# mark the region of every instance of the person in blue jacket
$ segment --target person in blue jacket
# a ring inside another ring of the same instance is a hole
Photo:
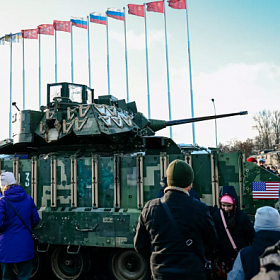
[[[271,247],[280,240],[280,217],[279,213],[276,209],[269,206],[263,206],[265,207],[258,208],[256,213],[255,220],[254,228],[256,233],[251,245],[242,249],[238,254],[233,266],[233,269],[229,272],[227,280],[249,280],[259,273],[260,269],[260,257],[264,252],[267,247]]]
[[[31,231],[39,224],[40,218],[33,200],[30,196],[26,194],[24,189],[19,185],[16,182],[14,175],[10,172],[5,172],[1,174],[1,190],[3,195],[0,199],[0,260],[2,271],[2,280],[14,280],[13,267],[15,263],[17,265],[18,273],[18,280],[28,280],[32,272],[32,260],[34,257],[34,242],[31,234],[20,219],[15,213],[6,200],[12,205],[24,221]]]

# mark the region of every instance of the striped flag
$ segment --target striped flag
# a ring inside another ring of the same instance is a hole
[[[21,32],[19,32],[17,33],[12,35],[12,42],[15,43],[19,43],[22,38],[22,36]]]
[[[278,199],[279,197],[279,188],[280,182],[252,182],[252,187],[253,199],[267,199],[265,200],[272,199]]]
[[[22,38],[22,36],[21,32],[18,33],[5,35],[5,41],[10,42],[12,41],[12,43],[19,43]]]
[[[109,8],[108,7],[107,13],[108,17],[110,17],[115,18],[115,19],[124,21],[124,11],[123,9]]]
[[[99,13],[93,12],[95,13],[91,13],[90,16],[90,22],[100,24],[106,25],[106,19],[107,15],[103,13]]]
[[[72,17],[70,21],[72,22],[72,25],[80,28],[87,29],[87,19],[82,18]]]
[[[10,33],[9,35],[5,35],[5,37],[4,35],[5,41],[10,42],[11,42],[11,36],[12,36]]]

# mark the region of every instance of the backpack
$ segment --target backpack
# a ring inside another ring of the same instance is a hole
[[[280,278],[280,241],[278,241],[275,245],[267,248],[266,249],[263,254],[260,258],[260,267],[261,267],[260,271],[256,276],[251,279],[254,280],[279,280]]]

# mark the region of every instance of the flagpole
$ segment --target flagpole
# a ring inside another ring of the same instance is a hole
[[[189,34],[188,17],[187,0],[186,1],[186,13],[187,31],[188,45],[188,49],[189,67],[190,84],[190,88],[191,106],[191,110],[192,118],[194,118],[194,111],[193,96],[192,81],[191,64],[190,46]],[[195,136],[195,127],[194,123],[192,123],[193,141],[193,145],[197,144],[196,143]]]
[[[74,80],[74,76],[73,61],[73,39],[72,30],[73,32],[72,25],[72,21],[71,24],[71,81],[73,84]]]
[[[55,29],[55,83],[57,83],[57,34]]]
[[[144,12],[145,28],[145,38],[146,54],[146,64],[147,80],[147,91],[148,107],[148,118],[150,119],[151,116],[150,111],[150,100],[149,83],[149,75],[148,58],[148,52],[147,35],[147,28],[146,11],[146,3],[144,3]]]
[[[128,78],[128,66],[127,49],[127,45],[126,28],[126,20],[125,7],[123,7],[124,17],[124,31],[125,47],[125,56],[126,72],[126,81],[127,97],[127,102],[129,102],[129,95]]]
[[[167,32],[166,15],[166,10],[165,1],[163,1],[164,3],[164,15],[165,33],[165,37],[166,55],[166,60],[167,78],[168,95],[168,99],[169,115],[169,120],[172,120],[171,113],[171,105],[170,88],[170,84],[169,77],[170,79],[169,70],[169,62],[168,55]],[[170,126],[170,137],[172,140],[172,126]]]
[[[90,21],[89,20],[89,16],[87,16],[88,32],[88,63],[89,79],[89,86],[91,89],[91,66],[90,51],[90,40],[89,25]]]
[[[22,38],[22,46],[23,56],[22,54],[23,60],[23,110],[25,110],[25,60],[24,53],[25,55],[24,46],[24,38]]]
[[[108,17],[106,12],[106,26],[107,42],[107,68],[108,84],[108,95],[110,95],[110,74],[109,59],[109,41],[108,26]]]
[[[40,110],[41,102],[41,46],[40,37],[40,33],[39,36],[39,108]]]
[[[12,124],[12,32],[10,35],[10,104],[9,121],[9,137],[11,140]]]

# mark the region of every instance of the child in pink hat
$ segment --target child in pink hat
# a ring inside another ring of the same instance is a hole
[[[214,262],[214,268],[216,273],[220,278],[218,279],[227,279],[227,274],[232,268],[234,261],[237,256],[238,252],[243,248],[249,245],[252,241],[254,237],[255,233],[253,225],[249,219],[246,213],[238,208],[238,198],[235,190],[233,186],[223,186],[220,192],[219,203],[220,209],[216,211],[213,215],[213,219],[218,236],[217,256]],[[228,232],[231,236],[229,238]]]
[[[222,209],[226,213],[230,213],[236,205],[234,199],[229,195],[225,195],[221,197],[220,201],[220,205]]]

